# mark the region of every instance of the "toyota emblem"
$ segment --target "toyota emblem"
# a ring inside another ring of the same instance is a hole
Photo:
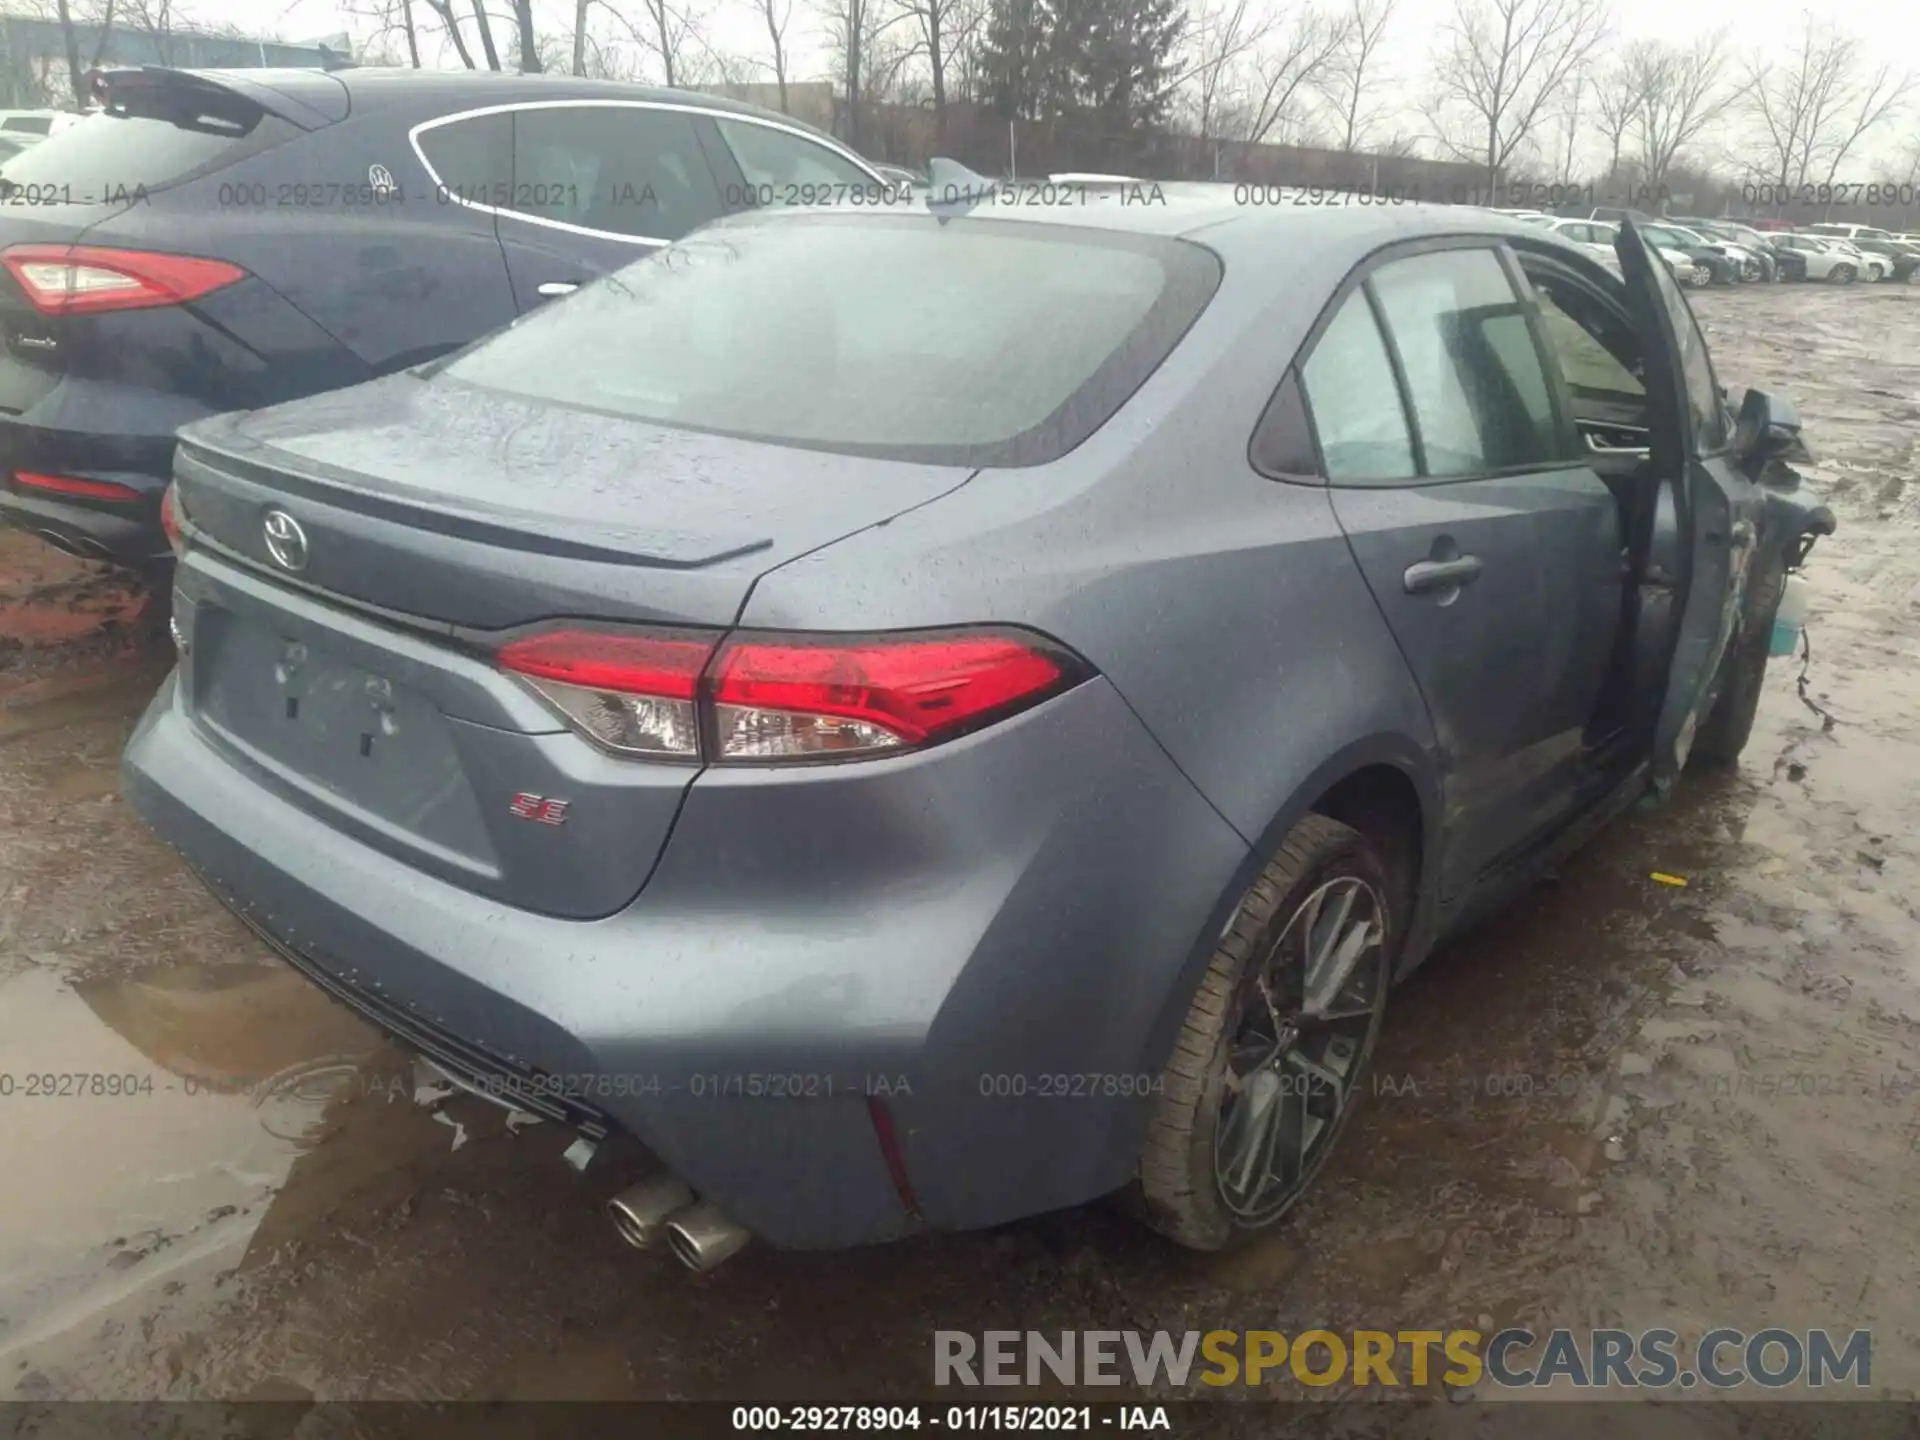
[[[282,568],[291,572],[303,571],[308,562],[309,550],[306,534],[300,524],[283,510],[275,509],[266,512],[262,527],[266,547],[273,561]]]

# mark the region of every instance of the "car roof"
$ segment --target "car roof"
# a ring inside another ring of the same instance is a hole
[[[1403,242],[1455,237],[1518,241],[1535,250],[1550,250],[1592,265],[1592,257],[1554,231],[1476,207],[1413,203],[1383,204],[1369,196],[1330,197],[1326,191],[1293,192],[1316,197],[1317,203],[1290,204],[1280,189],[1219,182],[1142,182],[1117,190],[1088,187],[1080,203],[1059,203],[1059,187],[1051,181],[994,181],[989,196],[968,209],[942,204],[936,212],[923,197],[909,207],[853,204],[817,207],[770,207],[718,222],[722,225],[768,223],[824,213],[881,217],[909,214],[943,215],[1184,239],[1207,245],[1239,276],[1265,276],[1267,287],[1279,292],[1293,285],[1296,271],[1289,259],[1303,247],[1313,247],[1320,261],[1344,261],[1347,270],[1381,248]]]
[[[346,92],[348,112],[408,106],[448,110],[553,100],[612,100],[691,107],[710,112],[769,121],[821,138],[843,149],[845,144],[817,126],[767,108],[704,92],[550,73],[523,74],[475,70],[431,70],[402,67],[357,67],[328,71],[305,68],[264,68],[239,70],[201,69],[179,72],[238,87],[263,87],[311,103],[319,92]],[[142,67],[161,72],[168,67]]]

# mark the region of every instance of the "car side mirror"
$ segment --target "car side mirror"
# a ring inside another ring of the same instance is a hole
[[[1735,455],[1748,467],[1756,471],[1776,461],[1808,462],[1812,456],[1801,435],[1801,422],[1797,409],[1789,399],[1769,392],[1751,388],[1746,391],[1737,420],[1733,446]]]

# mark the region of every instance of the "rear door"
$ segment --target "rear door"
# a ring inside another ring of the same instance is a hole
[[[1652,461],[1657,474],[1684,477],[1676,492],[1684,575],[1678,578],[1685,596],[1666,691],[1656,728],[1653,760],[1656,787],[1670,789],[1684,767],[1698,726],[1716,699],[1721,666],[1741,616],[1749,566],[1756,547],[1763,504],[1759,489],[1736,469],[1731,451],[1733,429],[1703,336],[1682,292],[1649,250],[1632,222],[1624,224],[1616,246],[1644,353]]]
[[[1601,692],[1621,609],[1620,524],[1613,496],[1583,458],[1557,379],[1544,362],[1536,314],[1523,298],[1503,248],[1475,241],[1388,257],[1345,297],[1303,364],[1303,382],[1336,513],[1369,586],[1424,696],[1442,749],[1448,845],[1441,883],[1453,895],[1518,853],[1572,810],[1584,772],[1584,734]]]
[[[724,212],[721,189],[694,130],[695,111],[646,103],[618,101],[538,102],[512,108],[512,183],[498,210],[498,227],[517,306],[522,313],[661,248]]]

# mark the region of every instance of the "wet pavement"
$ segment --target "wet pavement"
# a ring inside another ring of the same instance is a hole
[[[1395,997],[1369,1101],[1317,1191],[1270,1240],[1226,1259],[1176,1252],[1099,1205],[978,1234],[832,1256],[749,1250],[709,1277],[621,1245],[600,1209],[619,1172],[576,1174],[560,1160],[568,1136],[433,1088],[407,1057],[308,987],[215,904],[118,797],[116,757],[168,660],[142,639],[125,589],[18,536],[0,535],[0,1067],[0,1398],[555,1398],[874,1399],[931,1395],[933,1330],[1667,1326],[1692,1339],[1713,1326],[1872,1329],[1875,1390],[1920,1391],[1920,926],[1920,488],[1920,287],[1841,290],[1778,286],[1696,297],[1725,380],[1794,394],[1820,458],[1810,469],[1842,521],[1812,562],[1811,666],[1775,661],[1753,740],[1737,773],[1689,782],[1665,810],[1634,813],[1512,909],[1436,957]]]

